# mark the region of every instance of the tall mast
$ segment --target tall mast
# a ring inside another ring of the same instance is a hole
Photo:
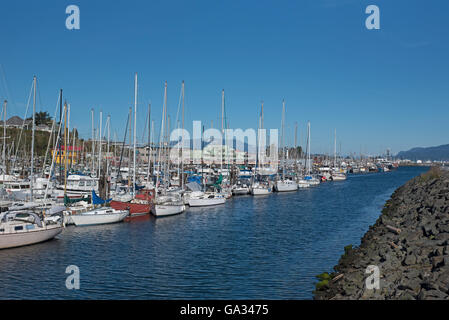
[[[167,178],[168,174],[167,161],[167,147],[168,149],[167,142],[167,135],[168,129],[167,129],[169,124],[168,121],[168,117],[167,96],[167,81],[165,81],[164,94],[164,121],[163,142],[163,147],[164,167],[164,185],[167,186]],[[164,193],[166,191],[165,187],[164,189]]]
[[[221,127],[222,139],[223,139],[224,131],[224,104],[225,100],[224,89],[222,91],[222,100],[221,117]],[[223,171],[223,148],[221,147],[221,154],[220,152],[221,157],[220,161],[221,167],[221,171]],[[221,146],[222,144],[223,140],[221,142]]]
[[[66,195],[67,177],[67,148],[68,150],[67,145],[67,104],[65,101],[64,106],[64,196]]]
[[[310,145],[311,137],[310,124],[310,120],[308,123],[307,146],[307,172],[309,176],[311,173],[311,154]]]
[[[150,164],[152,164],[152,166],[150,166],[150,169],[154,169],[149,172],[151,173],[149,174],[153,174],[156,160],[156,156],[153,157],[152,154],[152,146],[154,143],[154,120],[152,120],[151,123],[151,129],[150,146]]]
[[[72,147],[71,158],[70,167],[74,166],[73,165],[74,160],[75,146],[75,137],[76,139],[75,132],[76,128],[74,126],[73,131]]]
[[[67,132],[68,136],[67,141],[68,143],[66,145],[66,155],[67,157],[68,147],[69,143],[70,145],[70,117],[71,113],[70,112],[71,108],[71,104],[69,102],[68,107],[68,115]]]
[[[4,114],[3,122],[4,126],[3,127],[3,149],[2,153],[3,163],[3,182],[5,181],[6,165],[6,132],[7,106],[7,100],[4,100],[4,109],[3,116]]]
[[[184,172],[183,153],[183,149],[185,141],[182,138],[181,153],[181,173],[180,177],[181,181],[181,190],[183,190],[184,186]],[[185,107],[184,109],[185,97],[185,84],[183,79],[182,84],[182,132],[184,132],[184,115]]]
[[[158,157],[157,166],[156,180],[155,193],[155,198],[156,198],[158,194],[159,178],[160,173],[162,169],[161,160],[162,155],[163,151],[164,135],[164,129],[166,118],[166,110],[165,106],[166,102],[166,98],[167,82],[165,82],[164,92],[163,111],[162,110],[161,125],[159,143]]]
[[[34,85],[33,102],[33,106],[32,127],[32,131],[31,152],[31,159],[30,180],[30,185],[31,201],[35,200],[34,199],[33,191],[34,179],[34,150],[35,130],[35,125],[36,95],[36,76],[34,76],[33,81]]]
[[[100,110],[100,115],[99,132],[99,151],[98,168],[98,173],[97,177],[99,178],[101,177],[102,151],[102,110]]]
[[[94,151],[95,153],[94,146],[94,138],[95,140],[94,133],[94,110],[92,107],[91,112],[91,125],[92,133],[91,150],[91,166],[92,164],[91,170],[91,174],[95,173],[94,172]]]
[[[137,112],[137,88],[138,82],[137,73],[135,73],[135,79],[134,98],[134,132],[133,159],[133,195],[135,195],[136,177],[136,132]]]
[[[110,115],[108,115],[107,120],[108,129],[107,136],[107,148],[106,165],[106,177],[109,177],[109,161],[110,143],[110,119],[111,119]],[[107,193],[105,194],[109,195],[109,184],[107,184]]]
[[[150,143],[151,139],[151,104],[149,104],[148,107],[148,158],[147,179],[147,183],[149,186],[150,178],[150,173],[151,147]]]
[[[263,123],[264,121],[264,101],[262,101],[261,103],[261,107],[260,124],[260,129],[263,129],[264,125]],[[261,156],[259,160],[259,167],[261,167],[262,168],[262,172],[263,174],[263,161],[264,157],[266,154],[266,150],[261,150],[263,151],[259,151],[260,156]],[[260,137],[259,138],[260,140]],[[262,152],[264,153],[261,153]]]
[[[60,134],[61,136],[61,132],[60,129],[58,133],[59,145],[58,143],[59,151],[59,180],[61,184],[62,182],[62,172],[62,140]],[[63,91],[64,90],[60,89],[60,95],[59,99],[60,105],[59,120],[60,126],[61,128],[63,111],[62,105],[63,105],[62,99],[63,97]]]
[[[282,130],[281,135],[282,133],[282,140],[281,138],[282,143],[281,144],[283,161],[283,165],[282,180],[285,180],[285,153],[284,142],[285,142],[284,138],[284,134],[285,116],[285,100],[283,100],[282,119]]]
[[[334,168],[336,168],[336,130],[335,128],[334,135]]]

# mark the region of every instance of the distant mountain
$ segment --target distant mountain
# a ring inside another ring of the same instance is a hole
[[[396,157],[400,159],[407,159],[415,161],[417,160],[421,160],[425,161],[430,160],[432,161],[449,160],[449,144],[445,144],[447,145],[443,145],[432,147],[425,147],[427,148],[420,147],[414,148],[407,151],[402,151],[398,153]]]

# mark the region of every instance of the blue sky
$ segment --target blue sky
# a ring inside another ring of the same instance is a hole
[[[448,143],[449,99],[449,2],[444,0],[424,1],[347,0],[257,1],[247,0],[205,1],[153,1],[18,1],[0,2],[0,98],[9,100],[9,113],[23,116],[33,76],[37,74],[39,85],[38,110],[54,112],[59,89],[63,87],[65,99],[72,105],[72,122],[83,136],[90,137],[90,109],[95,108],[95,122],[98,123],[99,110],[111,115],[113,132],[122,137],[128,110],[133,104],[133,78],[136,71],[139,77],[138,138],[142,138],[148,102],[152,103],[152,118],[159,124],[162,107],[164,81],[168,81],[168,104],[171,117],[175,120],[182,79],[186,82],[186,123],[201,119],[207,128],[220,123],[221,90],[225,88],[228,117],[232,128],[256,127],[261,100],[265,102],[265,128],[279,128],[281,121],[282,98],[286,100],[287,143],[293,143],[295,121],[299,124],[299,142],[304,145],[307,120],[311,120],[312,136],[312,152],[328,153],[333,151],[333,130],[337,128],[337,139],[343,153],[378,153],[390,147],[394,153],[417,146],[430,146]],[[81,13],[81,30],[65,29],[65,7],[71,4],[79,5]],[[380,30],[366,30],[365,25],[365,9],[370,3],[380,7]]]

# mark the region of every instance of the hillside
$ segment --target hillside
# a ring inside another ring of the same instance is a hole
[[[445,144],[447,145],[443,145],[432,147],[425,147],[427,148],[420,147],[414,148],[407,151],[402,151],[398,153],[396,157],[400,159],[407,159],[415,161],[417,160],[421,160],[425,161],[430,160],[432,161],[449,160],[449,144]]]

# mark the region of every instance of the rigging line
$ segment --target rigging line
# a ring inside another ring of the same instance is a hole
[[[58,111],[60,96],[58,91],[58,96],[54,114],[54,117],[52,123],[51,131],[49,136],[49,140],[46,151],[43,164],[43,172],[45,172],[45,168],[46,164],[47,156],[50,146],[54,129],[55,129],[56,119],[57,113]],[[56,148],[53,148],[54,152],[56,152]]]
[[[179,120],[179,116],[182,98],[182,86],[181,88],[179,97],[178,106],[176,118],[176,122],[174,123],[178,123],[178,124],[178,128],[179,128],[179,124],[178,122]]]
[[[36,90],[38,95],[39,109],[37,110],[42,111],[42,107],[43,105],[41,100],[40,89],[39,85],[40,85],[39,81],[40,80],[36,79]]]
[[[17,158],[17,154],[19,149],[22,135],[25,124],[26,118],[28,111],[31,99],[34,82],[34,80],[33,79],[32,84],[30,90],[30,91],[26,108],[25,114],[23,120],[22,127],[19,135],[19,139],[16,147],[14,159],[12,165],[12,167],[13,169]]]
[[[7,99],[16,107],[18,107],[17,106],[14,101],[14,100],[11,95],[9,91],[9,89],[7,83],[6,77],[6,73],[2,64],[0,64],[0,70],[2,75],[3,81],[3,85]]]
[[[148,118],[149,114],[148,109],[146,115],[146,116],[144,129],[142,133],[142,140],[141,138],[142,143],[143,143],[147,127]],[[149,103],[151,104],[151,100]],[[149,131],[149,128],[148,129]]]

